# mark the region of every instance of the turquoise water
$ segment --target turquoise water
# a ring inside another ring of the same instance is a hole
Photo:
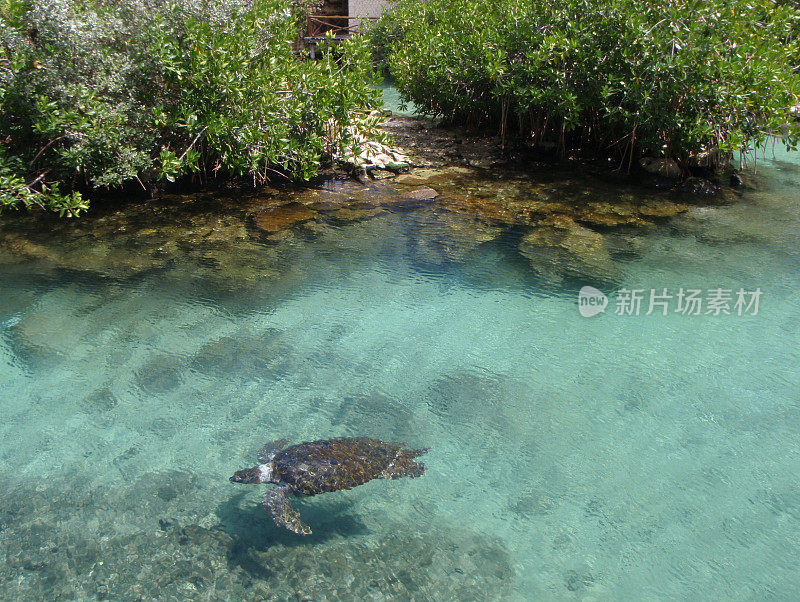
[[[382,101],[385,108],[389,109],[394,115],[409,117],[415,115],[416,105],[412,102],[403,103],[398,91],[391,80],[385,80],[381,86]]]
[[[160,209],[99,209],[83,221],[21,226],[6,217],[0,261],[0,539],[0,599],[419,599],[789,599],[800,589],[796,560],[800,552],[800,346],[800,217],[800,167],[792,156],[759,164],[758,186],[731,203],[700,206],[650,229],[603,231],[590,259],[568,262],[558,249],[521,252],[519,229],[476,225],[435,205],[384,210],[354,222],[323,217],[266,238],[254,232],[239,204],[195,199],[172,200]],[[315,534],[305,538],[277,530],[258,504],[263,490],[227,482],[234,470],[251,465],[264,441],[286,436],[295,441],[361,434],[431,447],[424,478],[372,482],[360,488],[294,502]],[[578,313],[577,291],[587,283],[609,294],[622,288],[762,289],[758,315],[614,315],[614,307],[588,320]]]

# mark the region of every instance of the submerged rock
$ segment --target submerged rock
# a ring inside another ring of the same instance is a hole
[[[648,226],[653,224],[636,215],[625,215],[618,212],[606,212],[587,210],[575,214],[575,220],[583,224],[599,227],[610,228],[621,226]]]
[[[520,253],[527,258],[536,272],[556,281],[560,280],[567,270],[602,278],[610,277],[616,270],[615,264],[606,246],[603,234],[582,226],[568,216],[554,216],[548,223],[536,228],[531,232],[523,237],[519,245]]]
[[[19,233],[9,232],[0,236],[0,249],[4,249],[12,256],[21,257],[27,260],[47,260],[52,261],[56,259],[56,254],[51,250],[45,246],[37,243]]]
[[[404,195],[406,199],[417,201],[431,201],[440,195],[436,190],[427,186],[421,186]]]
[[[593,203],[581,208],[576,208],[573,214],[574,219],[581,223],[594,226],[607,227],[627,226],[646,227],[654,226],[653,219],[663,219],[676,216],[688,210],[688,205],[673,202],[663,198],[656,201],[649,201],[638,203],[623,201],[614,203],[610,202]]]
[[[148,357],[144,365],[137,369],[135,373],[135,381],[138,387],[147,394],[157,396],[168,392],[180,386],[184,380],[180,369],[181,363],[172,354],[164,353],[158,353]]]
[[[490,198],[480,198],[479,196],[467,195],[447,195],[441,202],[446,209],[456,213],[467,214],[483,221],[494,224],[512,224],[519,223],[519,218],[518,213],[510,210],[496,199]]]
[[[283,331],[272,328],[268,328],[238,333],[234,336],[222,336],[211,340],[197,350],[190,360],[190,368],[211,377],[219,379],[230,378],[252,379],[273,377],[277,378],[292,371],[296,367],[293,359],[295,351],[287,341]]]
[[[637,209],[640,215],[647,217],[660,218],[667,218],[676,216],[689,210],[689,205],[662,200],[664,201],[652,202],[640,205]]]
[[[276,232],[290,226],[310,220],[317,216],[317,212],[306,205],[296,202],[291,202],[286,204],[268,208],[258,213],[253,215],[253,221],[256,227],[261,230],[267,232]]]
[[[338,210],[330,213],[330,217],[336,220],[346,221],[344,222],[358,221],[375,217],[385,212],[381,207],[359,208],[354,208],[345,206]]]
[[[447,219],[446,224],[446,235],[443,245],[444,250],[451,259],[464,260],[470,252],[480,245],[497,239],[503,231],[501,227],[494,226],[475,219]]]
[[[92,415],[113,410],[118,404],[118,399],[108,387],[101,387],[93,392],[82,400],[81,404],[85,412]]]

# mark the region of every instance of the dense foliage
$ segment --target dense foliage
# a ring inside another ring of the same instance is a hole
[[[353,143],[353,124],[359,112],[376,103],[369,52],[361,39],[337,46],[335,55],[313,63],[295,55],[296,14],[286,0],[35,0],[3,0],[0,34],[0,207],[42,206],[73,215],[86,207],[85,191],[134,185],[142,187],[189,176],[204,182],[215,177],[248,177],[258,184],[277,174],[300,178],[310,177],[323,162]]]
[[[562,153],[571,148],[608,151],[628,166],[641,154],[672,157],[685,167],[692,157],[703,156],[712,165],[726,162],[734,150],[754,148],[772,134],[782,133],[787,144],[794,145],[797,131],[788,129],[790,109],[798,104],[798,12],[795,3],[766,0],[665,0],[659,3],[640,0],[445,0],[405,0],[375,28],[373,39],[380,53],[387,54],[390,70],[402,95],[428,113],[461,123],[499,126],[504,137],[510,127],[532,137],[535,142],[555,142]]]

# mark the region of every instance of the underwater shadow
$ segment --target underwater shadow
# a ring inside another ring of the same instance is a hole
[[[276,526],[269,515],[259,503],[252,503],[244,500],[251,497],[245,490],[233,495],[218,505],[216,513],[220,520],[219,527],[233,539],[228,554],[229,567],[237,566],[255,578],[266,579],[271,575],[271,570],[262,563],[253,552],[262,552],[274,546],[290,548],[318,545],[339,538],[346,538],[366,533],[368,529],[350,510],[352,504],[348,502],[324,503],[313,503],[297,498],[292,498],[292,505],[301,513],[303,521],[310,525],[313,531],[310,535],[302,536]]]

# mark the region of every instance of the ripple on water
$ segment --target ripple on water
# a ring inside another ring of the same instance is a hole
[[[94,212],[83,221],[23,220],[0,229],[0,476],[1,598],[216,599],[572,599],[792,597],[800,585],[795,561],[799,553],[798,369],[798,172],[766,165],[770,186],[749,190],[735,203],[687,209],[678,203],[656,206],[632,189],[610,190],[581,176],[509,174],[456,170],[411,173],[398,184],[331,184],[326,190],[266,196],[186,198]],[[424,479],[373,482],[353,490],[295,502],[316,533],[305,539],[277,530],[259,504],[260,489],[229,484],[231,471],[251,464],[264,441],[286,436],[295,442],[340,435],[370,435],[430,447]],[[609,293],[619,288],[742,287],[765,290],[759,316],[616,316],[612,310],[588,320],[577,315],[575,292],[588,282]],[[405,193],[420,184],[437,187],[437,200],[407,204]],[[255,216],[284,217],[293,217],[279,233],[257,230]],[[284,213],[265,209],[295,202]]]

